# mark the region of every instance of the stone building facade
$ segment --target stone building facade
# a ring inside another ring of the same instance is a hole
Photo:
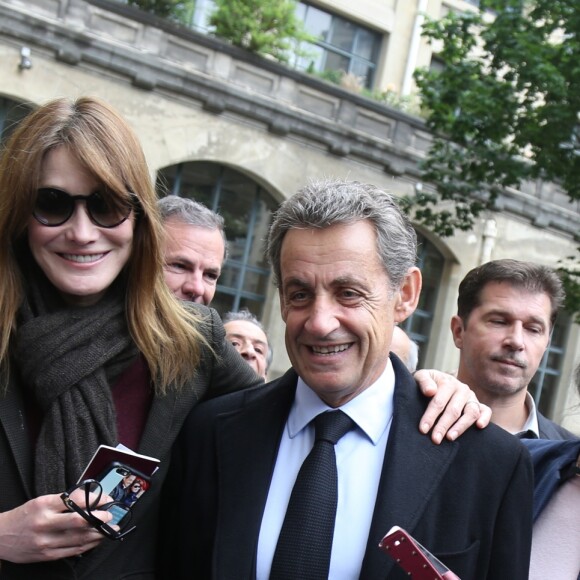
[[[221,312],[246,306],[261,317],[271,336],[274,350],[273,377],[288,368],[277,294],[270,282],[262,245],[272,210],[309,180],[333,176],[375,183],[401,196],[422,185],[418,164],[430,145],[430,136],[422,120],[297,70],[248,53],[205,34],[169,23],[113,0],[0,0],[0,130],[9,131],[10,124],[29,108],[60,96],[94,95],[107,99],[129,120],[142,141],[153,176],[162,192],[193,196],[225,215],[232,252],[221,279],[214,306]],[[458,284],[468,270],[489,259],[512,257],[553,265],[576,250],[580,232],[580,209],[552,184],[529,183],[521,189],[503,192],[496,210],[481,218],[471,232],[461,232],[442,240],[417,227],[421,242],[420,264],[425,278],[425,291],[419,309],[406,328],[421,343],[421,365],[447,370],[457,367],[458,357],[448,325],[454,312]],[[390,88],[402,94],[412,91],[412,69],[429,65],[434,55],[418,34],[422,11],[435,16],[450,8],[469,8],[462,0],[381,1],[313,0],[304,9],[343,27],[343,39],[370,30],[375,36],[370,82],[374,88]],[[534,384],[541,410],[580,434],[580,407],[570,385],[572,370],[580,361],[580,327],[565,316],[559,321],[550,351]],[[333,46],[323,47],[321,60],[341,57],[345,63],[357,61],[356,48],[340,48],[335,56]]]

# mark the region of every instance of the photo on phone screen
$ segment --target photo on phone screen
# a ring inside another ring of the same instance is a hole
[[[124,479],[130,476],[130,471],[125,467],[113,465],[103,476],[99,478],[100,483],[104,494],[109,495],[117,486],[121,484]]]

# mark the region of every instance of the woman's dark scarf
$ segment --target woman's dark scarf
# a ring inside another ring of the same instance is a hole
[[[133,359],[137,351],[129,334],[126,321],[124,284],[118,280],[96,306],[84,307],[68,307],[32,259],[26,277],[26,298],[19,312],[19,321],[13,353],[23,384],[25,396],[31,396],[43,414],[35,450],[35,490],[38,495],[61,492],[76,482],[99,444],[117,445],[116,415],[110,389],[112,382]]]

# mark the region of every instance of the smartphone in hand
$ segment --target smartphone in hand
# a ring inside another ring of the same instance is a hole
[[[106,509],[113,515],[113,519],[109,521],[109,525],[113,525],[117,524],[126,516],[130,509],[142,496],[147,490],[150,484],[149,477],[134,469],[118,462],[112,462],[96,479],[100,482],[103,494],[109,495],[115,503]]]

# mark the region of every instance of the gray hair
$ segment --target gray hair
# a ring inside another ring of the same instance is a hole
[[[336,224],[349,224],[368,219],[374,226],[377,236],[377,252],[390,281],[391,290],[395,291],[400,288],[409,269],[416,264],[417,242],[416,234],[410,222],[401,211],[394,196],[373,185],[352,181],[326,180],[307,185],[283,203],[275,213],[268,234],[266,253],[273,270],[274,283],[279,287],[281,283],[281,267],[280,262],[282,243],[287,232],[292,229],[326,228]]]
[[[255,315],[251,313],[248,309],[245,308],[238,311],[230,311],[225,314],[222,319],[224,325],[233,321],[246,321],[252,323],[263,331],[266,337],[268,345],[268,349],[266,357],[266,372],[267,372],[272,362],[273,356],[273,350],[271,346],[268,334],[265,328]]]
[[[158,200],[158,205],[163,222],[171,218],[173,218],[185,224],[220,231],[224,242],[224,261],[228,258],[228,244],[225,232],[225,225],[224,218],[219,214],[211,210],[204,205],[192,199],[171,194],[164,197]]]

